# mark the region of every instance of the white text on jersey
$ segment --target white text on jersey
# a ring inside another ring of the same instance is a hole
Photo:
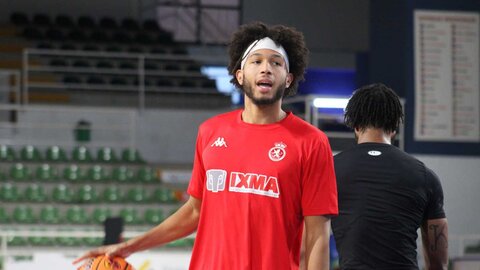
[[[278,182],[276,177],[269,176],[251,173],[232,172],[230,175],[229,191],[233,192],[250,193],[277,198],[279,197],[279,191]]]

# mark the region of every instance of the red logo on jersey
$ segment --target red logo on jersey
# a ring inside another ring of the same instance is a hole
[[[279,197],[279,191],[277,178],[275,177],[251,173],[231,172],[230,178],[229,191],[236,192],[246,193],[250,193],[277,198]]]

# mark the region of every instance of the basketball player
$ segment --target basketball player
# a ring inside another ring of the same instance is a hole
[[[358,144],[353,148],[336,155],[334,159],[338,187],[339,205],[339,216],[334,218],[332,222],[333,231],[340,259],[340,268],[344,270],[353,269],[418,269],[416,247],[417,229],[421,227],[426,269],[447,269],[448,254],[447,245],[447,221],[443,207],[443,193],[441,184],[437,176],[421,162],[390,144],[403,118],[402,105],[393,90],[382,84],[371,84],[355,91],[345,110],[345,124],[354,130]]]
[[[191,196],[184,206],[158,226],[141,236],[117,245],[101,247],[85,254],[76,261],[99,254],[127,256],[134,252],[158,246],[188,235],[197,230],[195,242],[189,269],[212,270],[268,269],[283,270],[298,269],[300,247],[304,221],[306,237],[306,263],[309,269],[329,269],[329,250],[330,216],[338,213],[336,186],[333,164],[333,158],[327,137],[321,131],[281,108],[283,97],[295,94],[299,81],[303,79],[308,53],[302,34],[292,28],[281,26],[268,26],[262,23],[253,23],[242,27],[233,35],[229,50],[230,62],[228,68],[232,81],[244,94],[244,108],[211,118],[199,126],[192,177],[187,191]]]

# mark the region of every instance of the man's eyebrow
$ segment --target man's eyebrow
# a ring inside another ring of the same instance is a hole
[[[260,53],[253,53],[248,57],[257,56],[264,56],[264,54]],[[283,58],[283,56],[279,54],[272,54],[271,57],[275,57],[284,59]]]

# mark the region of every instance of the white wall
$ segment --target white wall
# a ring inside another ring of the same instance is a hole
[[[145,159],[153,163],[168,164],[190,164],[193,162],[194,148],[199,124],[212,116],[227,110],[190,110],[160,109],[146,110],[142,112],[132,108],[114,109],[87,107],[53,107],[38,105],[31,105],[24,110],[18,112],[18,122],[10,126],[6,119],[0,119],[0,143],[9,144],[19,149],[22,145],[29,144],[37,146],[41,150],[47,146],[56,145],[64,147],[68,152],[76,143],[74,139],[74,131],[76,124],[79,120],[85,120],[91,123],[91,142],[83,143],[95,153],[96,148],[106,146],[116,148],[119,155],[122,149],[129,147],[136,147]],[[0,113],[5,112],[0,106]]]
[[[146,111],[138,117],[138,131],[137,142],[138,148],[146,159],[157,163],[170,164],[180,163],[181,164],[189,164],[193,163],[194,150],[198,126],[205,120],[225,110],[188,110],[158,109]]]

